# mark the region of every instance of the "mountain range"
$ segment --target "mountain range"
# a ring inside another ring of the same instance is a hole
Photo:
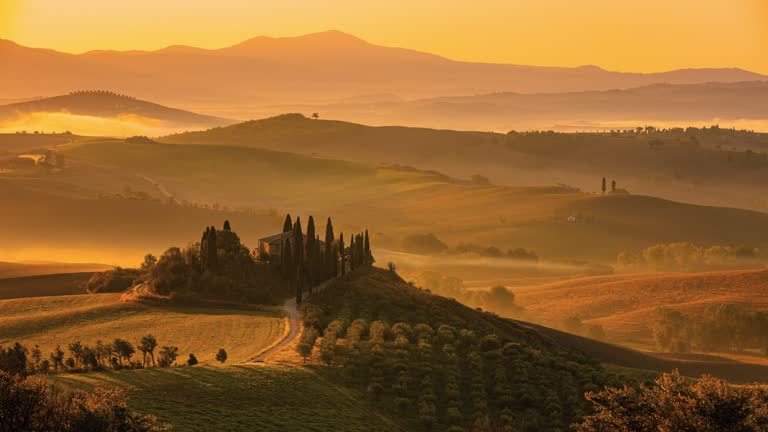
[[[80,54],[69,54],[46,49],[24,47],[8,40],[0,40],[0,82],[14,84],[0,89],[0,98],[23,98],[40,95],[60,94],[83,88],[101,88],[169,103],[197,104],[201,106],[263,105],[267,103],[323,103],[372,94],[393,94],[407,99],[428,98],[450,95],[468,95],[498,92],[535,93],[574,92],[632,88],[658,83],[685,84],[766,80],[766,76],[739,69],[687,69],[656,73],[633,73],[608,71],[595,66],[585,66],[572,68],[462,62],[423,52],[374,45],[356,37],[335,30],[296,37],[274,38],[261,36],[222,49],[207,49],[185,46],[172,46],[154,51],[92,51]]]

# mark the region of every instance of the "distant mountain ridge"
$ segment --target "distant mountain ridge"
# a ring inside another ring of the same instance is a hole
[[[211,127],[229,125],[236,121],[227,119],[199,114],[169,107],[123,95],[107,91],[78,91],[64,95],[4,105],[0,105],[0,121],[12,121],[27,114],[40,113],[64,113],[109,118],[116,118],[122,116],[134,116],[146,119],[155,120],[178,126]]]
[[[15,83],[3,89],[2,98],[27,97],[31,95],[64,93],[79,88],[106,88],[140,97],[166,101],[193,101],[203,103],[234,103],[247,102],[252,104],[330,101],[367,94],[390,93],[410,99],[453,95],[501,92],[539,93],[621,89],[658,83],[683,84],[766,80],[768,76],[733,68],[711,69],[686,69],[651,74],[612,72],[593,66],[571,68],[461,62],[414,50],[378,46],[336,30],[302,36],[285,38],[257,37],[229,47],[218,49],[205,49],[186,46],[172,46],[154,51],[93,51],[80,54],[67,54],[48,49],[28,48],[6,40],[0,40],[0,60],[5,65],[0,71],[0,82]]]

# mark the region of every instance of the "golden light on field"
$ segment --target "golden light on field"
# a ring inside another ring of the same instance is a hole
[[[223,0],[215,2],[157,1],[138,0],[128,3],[91,0],[4,0],[0,4],[0,36],[23,44],[76,52],[98,49],[155,49],[176,43],[212,48],[227,46],[258,35],[289,36],[334,29],[351,33],[377,44],[406,47],[432,52],[460,60],[560,66],[595,64],[613,70],[646,72],[688,67],[739,67],[768,74],[768,2],[761,0],[712,0],[705,2],[690,0],[637,0],[617,2],[613,0],[547,0],[539,1],[479,0],[468,7],[466,2],[427,0],[413,3],[401,0],[370,2],[343,0],[313,2],[306,0],[270,1]]]

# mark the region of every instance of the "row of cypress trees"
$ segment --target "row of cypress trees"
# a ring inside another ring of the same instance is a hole
[[[346,274],[347,263],[352,270],[362,266],[371,266],[374,261],[371,251],[368,231],[354,235],[349,246],[345,245],[343,232],[336,241],[333,225],[330,216],[327,220],[324,244],[321,248],[320,236],[316,232],[314,217],[309,215],[306,234],[304,234],[300,216],[293,221],[291,215],[287,214],[284,223],[280,262],[280,269],[283,277],[295,284],[297,303],[300,304],[304,286],[308,287],[308,293],[312,295],[312,287],[321,282],[338,276],[340,271],[342,277]]]

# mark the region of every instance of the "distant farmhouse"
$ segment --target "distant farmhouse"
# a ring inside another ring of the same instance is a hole
[[[267,256],[270,262],[279,263],[281,257],[283,245],[287,242],[291,242],[291,249],[295,251],[295,247],[293,244],[293,233],[289,231],[259,239],[259,244],[258,248],[260,255]],[[325,247],[325,242],[319,239],[319,236],[316,240],[321,247]],[[305,247],[308,239],[307,234],[303,234],[303,241]]]

